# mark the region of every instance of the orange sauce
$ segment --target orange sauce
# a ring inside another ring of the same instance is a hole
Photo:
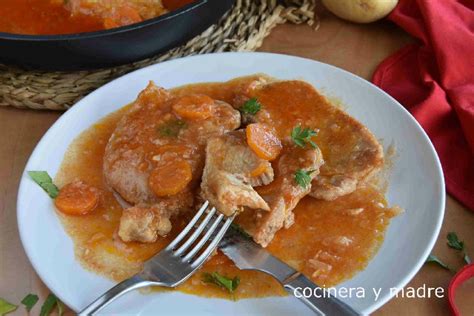
[[[98,18],[91,16],[79,15],[71,16],[70,12],[60,3],[54,3],[49,0],[2,0],[0,6],[0,32],[19,34],[42,35],[79,33],[86,32],[95,31],[103,29],[102,22]]]
[[[267,248],[270,252],[314,280],[320,285],[331,286],[349,278],[364,268],[382,243],[385,231],[393,214],[387,209],[383,191],[371,185],[360,188],[351,194],[330,202],[307,197],[302,200],[295,209],[295,224],[288,229],[281,229]],[[190,218],[183,217],[174,220],[172,233],[152,244],[124,243],[116,235],[122,209],[104,182],[102,168],[105,146],[117,123],[127,109],[126,107],[111,114],[81,134],[70,146],[55,181],[60,187],[76,179],[80,179],[102,190],[101,200],[97,209],[90,214],[83,216],[69,216],[58,213],[66,230],[74,241],[76,257],[84,267],[100,274],[116,280],[127,278],[140,270],[143,262],[155,254],[172,240]],[[202,269],[177,289],[186,293],[209,297],[217,297],[233,299],[286,295],[284,291],[277,281],[265,274],[253,271],[241,271],[227,258],[222,253],[218,253],[204,265]],[[183,87],[173,90],[174,94],[203,93],[215,98],[230,102],[235,95],[236,88],[247,79],[243,78],[228,83],[204,84]],[[215,286],[202,282],[202,273],[216,271],[229,277],[239,276],[241,281],[237,291],[232,295]],[[325,275],[314,275],[315,270],[308,261],[319,254],[333,268]],[[350,247],[340,247],[333,241],[342,235],[352,240]],[[238,219],[239,223],[245,226],[250,217],[243,212]]]
[[[95,15],[87,15],[79,13],[72,15],[61,0],[0,0],[0,32],[18,34],[41,35],[49,35],[70,34],[97,31],[106,29],[106,21]],[[163,3],[164,7],[169,10],[175,10],[195,0],[165,0]]]

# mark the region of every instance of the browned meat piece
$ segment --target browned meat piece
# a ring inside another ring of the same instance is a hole
[[[144,207],[132,207],[124,210],[121,219],[118,234],[122,240],[126,242],[135,241],[146,243],[156,241],[158,236],[164,236],[171,231],[171,223],[168,217],[161,213],[159,209],[155,206],[150,208]]]
[[[192,209],[194,196],[198,187],[204,164],[204,151],[207,139],[235,129],[240,126],[240,114],[228,104],[202,95],[194,95],[177,98],[166,90],[150,83],[122,118],[107,144],[104,157],[104,176],[107,184],[131,204],[150,207],[156,205],[160,211],[167,210],[170,216],[175,215],[182,211]],[[170,196],[158,197],[150,187],[150,174],[159,167],[177,161],[186,161],[191,169],[192,177],[191,181],[177,193]],[[151,240],[146,237],[134,236],[135,240]]]
[[[320,175],[315,178],[313,185],[310,195],[316,198],[329,201],[334,200],[341,196],[348,194],[354,191],[357,187],[358,182],[355,178],[350,178],[344,175],[327,176]]]
[[[246,141],[244,130],[239,131],[231,132],[224,135],[212,138],[208,142],[206,150],[206,162],[201,183],[202,197],[206,199],[222,213],[229,216],[236,212],[241,212],[244,206],[254,209],[270,210],[267,204],[251,186],[267,184],[273,180],[273,171],[270,162],[260,158],[249,148]]]
[[[290,143],[284,144],[283,151],[279,159],[274,163],[275,173],[275,178],[273,182],[266,186],[257,188],[258,192],[269,205],[271,210],[267,212],[258,211],[253,213],[245,212],[244,217],[240,223],[248,233],[252,235],[255,241],[265,247],[267,246],[274,237],[275,233],[283,227],[288,228],[294,223],[294,215],[292,211],[300,200],[310,192],[311,187],[311,183],[305,188],[296,182],[295,175],[298,170],[309,171],[313,171],[310,175],[311,180],[317,175],[323,162],[321,151],[317,148],[300,148]]]
[[[345,129],[349,128],[353,138],[351,149],[341,154],[340,150],[330,148],[331,153],[327,156],[333,157],[330,164],[324,165],[321,169],[321,173],[313,182],[312,190],[310,194],[313,197],[329,201],[334,200],[341,196],[354,192],[358,185],[362,184],[373,175],[380,170],[383,165],[384,159],[382,147],[374,136],[365,126],[346,114],[344,118]],[[341,155],[336,158],[337,154]]]
[[[70,11],[72,15],[87,15],[95,17],[104,22],[106,28],[117,27],[139,22],[146,19],[154,18],[167,12],[161,0],[69,0],[64,1],[66,8]]]
[[[383,151],[382,147],[374,136],[366,127],[339,108],[331,104],[325,97],[321,95],[309,84],[302,81],[283,81],[275,82],[269,81],[265,85],[265,79],[257,79],[240,89],[241,95],[235,96],[236,104],[241,103],[250,98],[257,98],[262,105],[262,110],[254,116],[254,120],[273,126],[281,133],[281,138],[291,134],[291,129],[298,125],[320,130],[314,140],[321,149],[325,162],[321,168],[320,173],[313,181],[311,195],[319,199],[332,200],[352,192],[362,183],[379,170],[383,164]],[[301,119],[306,116],[307,120]]]

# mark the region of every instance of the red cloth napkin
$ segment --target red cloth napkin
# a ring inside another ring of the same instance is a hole
[[[414,116],[423,127],[432,141],[440,157],[444,172],[448,192],[474,211],[474,0],[401,0],[395,10],[389,15],[390,19],[421,41],[403,48],[380,64],[373,76],[373,82],[401,102]]]

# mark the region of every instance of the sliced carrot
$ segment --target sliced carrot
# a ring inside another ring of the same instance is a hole
[[[93,211],[97,206],[99,202],[99,195],[98,190],[91,186],[81,181],[75,181],[64,186],[60,191],[54,202],[57,209],[63,213],[70,215],[84,215],[89,213]]]
[[[207,95],[194,94],[188,95],[178,98],[172,106],[173,111],[182,118],[193,120],[201,120],[206,119],[210,117],[214,114],[214,100]]]
[[[182,159],[178,159],[171,162],[157,166],[151,173],[149,177],[149,185],[152,190],[157,196],[161,197],[174,195],[182,191],[192,179],[192,169],[190,163],[187,161]]]
[[[249,146],[255,153],[259,157],[263,159],[271,161],[277,158],[280,153],[282,149],[282,145],[279,139],[271,129],[265,125],[257,123],[249,124],[246,128],[246,132],[247,142]]]

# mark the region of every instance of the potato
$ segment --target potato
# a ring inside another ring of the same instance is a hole
[[[321,0],[327,9],[339,17],[346,20],[359,23],[369,23],[380,19],[386,16],[394,9],[398,2],[398,0]]]

